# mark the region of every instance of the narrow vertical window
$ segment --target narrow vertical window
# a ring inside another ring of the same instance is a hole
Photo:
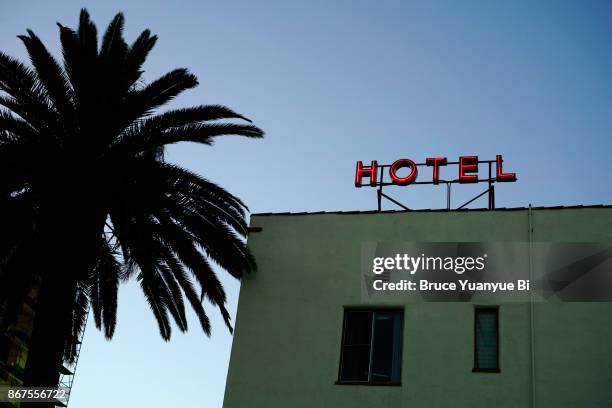
[[[401,352],[403,311],[399,310],[386,310],[345,310],[340,364],[339,383],[364,384],[387,384],[392,385],[400,383]]]
[[[362,311],[349,311],[345,313],[344,326],[344,338],[342,354],[341,380],[346,381],[358,381],[367,382],[369,379],[369,370],[370,360],[371,342],[372,312]]]
[[[474,352],[474,367],[473,371],[488,372],[499,372],[499,331],[498,308],[486,307],[477,307],[475,310],[474,327],[474,343],[475,347]]]

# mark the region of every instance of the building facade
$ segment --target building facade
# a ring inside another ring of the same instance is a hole
[[[9,325],[5,333],[0,333],[0,387],[18,388],[23,386],[25,372],[34,322],[39,286],[39,282],[36,282],[18,311],[13,323]],[[73,364],[66,363],[58,366],[59,376],[58,386],[64,388],[68,394],[61,400],[54,400],[56,407],[67,407],[68,400],[81,347],[84,329],[76,340],[76,358]],[[16,400],[0,401],[0,408],[19,408],[23,403]],[[81,309],[81,313],[87,315],[88,311]]]
[[[368,241],[473,242],[495,241],[612,242],[612,210],[611,206],[489,210],[275,214],[253,214],[248,243],[258,262],[258,271],[245,278],[242,284],[224,402],[224,408],[253,407],[333,407],[338,408],[385,407],[612,407],[612,303],[599,302],[475,304],[471,302],[364,304],[359,279],[361,242]]]

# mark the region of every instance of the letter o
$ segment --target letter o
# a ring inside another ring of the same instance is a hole
[[[415,181],[418,173],[417,166],[412,160],[408,159],[399,159],[394,162],[391,166],[389,170],[389,174],[394,184],[401,185],[407,185]],[[397,170],[403,167],[411,167],[411,172],[407,177],[401,177],[397,176]]]

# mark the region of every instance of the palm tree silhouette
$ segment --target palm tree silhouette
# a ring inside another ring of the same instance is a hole
[[[197,78],[185,69],[176,69],[145,85],[141,79],[143,63],[158,38],[145,29],[130,46],[123,39],[124,16],[116,14],[98,46],[97,29],[83,8],[77,31],[59,24],[64,66],[60,65],[31,30],[21,37],[31,60],[31,68],[0,52],[0,121],[0,220],[4,230],[0,239],[0,329],[6,328],[31,287],[40,284],[24,382],[25,386],[56,386],[61,362],[74,358],[74,342],[84,323],[83,309],[91,305],[96,325],[110,339],[115,331],[118,283],[136,277],[166,341],[171,337],[171,319],[181,331],[187,330],[184,301],[192,306],[206,335],[210,335],[211,325],[202,305],[204,297],[219,309],[230,332],[231,326],[224,290],[211,265],[215,263],[237,278],[256,267],[242,237],[247,236],[246,206],[236,197],[206,179],[164,160],[163,147],[180,141],[211,145],[214,138],[225,134],[261,138],[264,131],[248,123],[233,123],[226,120],[251,121],[225,106],[200,106],[157,113],[158,109],[184,91],[197,86]]]

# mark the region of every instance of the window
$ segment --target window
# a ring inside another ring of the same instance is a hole
[[[486,372],[499,372],[499,333],[498,308],[486,307],[478,307],[475,309],[474,332],[474,342],[475,346],[474,353],[474,366],[473,371]]]
[[[368,384],[399,385],[400,381],[403,310],[379,309],[381,310],[345,310],[339,375],[338,384]]]

